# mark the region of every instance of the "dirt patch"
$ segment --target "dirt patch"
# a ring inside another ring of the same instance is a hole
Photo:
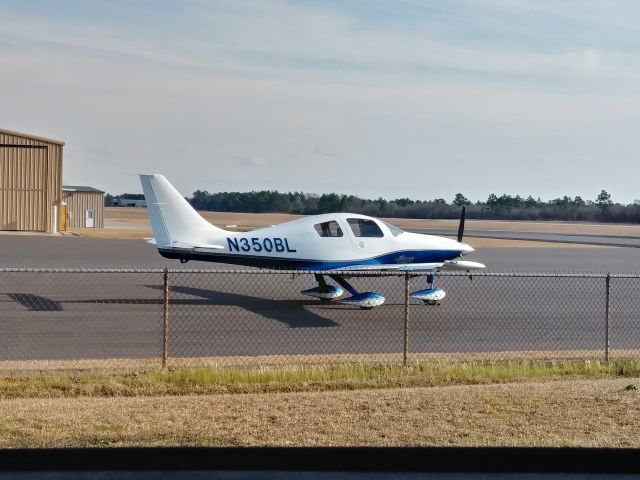
[[[640,236],[640,225],[628,225],[573,222],[533,221],[497,221],[471,220],[467,219],[466,226],[468,230],[488,230],[522,232],[526,231],[533,232],[566,233],[606,235]],[[218,212],[208,212],[198,212],[210,222],[224,229],[228,225],[235,225],[229,229],[250,229],[272,225],[304,217],[300,215],[282,214],[265,214]],[[105,228],[145,230],[149,228],[147,209],[142,208],[106,207],[105,212]],[[418,229],[425,228],[448,229],[456,230],[458,226],[458,220],[384,218],[384,220],[404,229]]]
[[[578,222],[532,221],[499,221],[471,220],[467,219],[464,227],[469,230],[491,230],[505,232],[533,232],[604,235],[623,236],[640,236],[640,225],[618,224],[609,224]],[[404,229],[419,229],[423,228],[446,229],[456,230],[460,221],[456,220],[416,219],[399,219],[389,218],[384,220]]]
[[[476,249],[493,248],[610,248],[606,246],[599,246],[587,244],[563,243],[522,240],[500,239],[467,237],[463,241]],[[453,239],[455,237],[449,237]]]
[[[407,445],[640,447],[640,406],[638,391],[624,388],[630,384],[638,384],[638,379],[595,380],[569,380],[535,383],[355,391],[148,397],[33,399],[0,400],[0,447],[49,447],[90,446],[207,445],[402,446]]]
[[[601,235],[640,235],[640,226],[588,224],[578,223],[538,222],[481,221],[467,220],[467,230],[475,229],[518,232],[525,231],[563,233],[595,233]],[[105,212],[105,229],[93,229],[79,228],[70,230],[75,234],[88,237],[131,239],[152,237],[148,219],[148,211],[143,208],[126,208],[106,207]],[[221,228],[233,231],[247,231],[281,223],[303,217],[298,215],[284,214],[261,214],[218,212],[198,212],[209,222]],[[559,248],[574,248],[578,246],[574,244],[467,237],[466,242],[477,248],[496,248],[513,247],[536,248],[548,247]],[[400,219],[388,218],[384,220],[405,229],[437,228],[446,229],[457,229],[458,220]],[[580,245],[584,247],[594,247],[589,245]]]
[[[261,214],[200,211],[200,215],[212,224],[224,229],[243,231],[273,225],[303,217],[298,215],[284,214]],[[137,230],[150,231],[148,216],[148,212],[146,208],[105,207],[105,229],[120,230]]]
[[[131,239],[139,239],[150,238],[153,236],[151,230],[125,229],[118,229],[106,228],[102,229],[84,228],[74,228],[69,230],[69,232],[75,235],[91,238]]]

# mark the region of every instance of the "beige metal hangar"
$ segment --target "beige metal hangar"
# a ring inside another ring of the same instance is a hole
[[[62,190],[63,194],[60,215],[60,230],[65,230],[68,228],[104,228],[104,196],[105,192],[88,186],[71,186],[63,185]]]
[[[16,230],[52,232],[58,229],[57,218],[61,200],[63,150],[64,142],[23,133],[0,129],[0,230]]]

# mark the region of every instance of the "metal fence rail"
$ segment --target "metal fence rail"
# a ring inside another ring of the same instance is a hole
[[[387,298],[383,305],[371,310],[305,297],[299,292],[316,284],[309,272],[272,270],[118,269],[28,269],[0,268],[0,371],[70,368],[111,368],[134,369],[163,366],[174,366],[302,364],[353,361],[409,363],[430,360],[495,360],[545,358],[609,359],[640,356],[640,274],[500,273],[478,273],[470,280],[466,273],[440,273],[436,284],[448,293],[441,306],[428,306],[410,297],[410,292],[427,287],[424,277],[413,272],[357,271],[340,273],[356,275],[352,283],[361,291],[379,292]]]

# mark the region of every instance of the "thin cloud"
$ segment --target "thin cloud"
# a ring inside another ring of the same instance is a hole
[[[323,192],[332,190],[369,196],[451,197],[460,190],[471,198],[484,198],[494,191],[533,192],[547,199],[571,191],[590,199],[605,180],[618,200],[636,198],[635,157],[640,145],[636,134],[640,97],[636,92],[640,73],[640,5],[634,3],[500,1],[305,3],[278,1],[163,2],[159,4],[94,3],[86,10],[67,0],[36,10],[21,1],[3,3],[3,26],[0,32],[0,93],[2,126],[66,140],[65,183],[87,184],[97,177],[109,191],[134,191],[140,187],[124,173],[132,171],[164,172],[183,191],[227,189],[273,188]],[[580,187],[565,184],[580,170]],[[321,157],[324,168],[309,170]],[[541,157],[549,168],[540,168]]]
[[[324,150],[318,147],[315,147],[313,151],[317,154],[321,156],[328,157],[335,157],[336,155],[336,153],[330,151]]]
[[[237,156],[233,156],[233,160],[244,166],[255,167],[263,167],[267,166],[269,162],[268,162],[266,158],[260,156],[242,155]]]

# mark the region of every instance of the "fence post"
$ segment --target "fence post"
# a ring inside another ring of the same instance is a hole
[[[409,346],[409,273],[405,271],[404,280],[404,332],[403,355],[403,366],[407,366],[407,361]]]
[[[611,279],[610,273],[607,273],[606,280],[606,306],[605,317],[606,315],[605,324],[605,353],[604,358],[606,363],[610,362],[609,361],[610,337],[610,277]]]
[[[165,267],[163,275],[163,338],[162,361],[162,369],[166,368],[168,355],[168,345],[169,323],[169,290],[168,273],[168,269],[169,268]]]

